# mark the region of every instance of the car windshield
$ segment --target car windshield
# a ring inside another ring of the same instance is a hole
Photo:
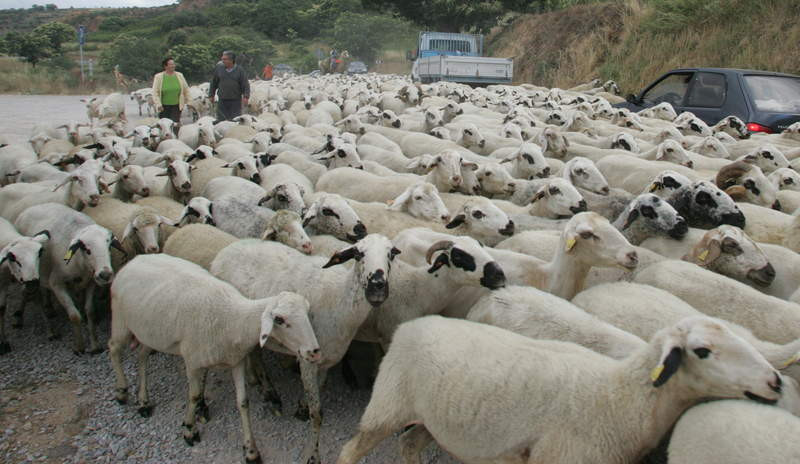
[[[758,111],[768,112],[789,113],[800,113],[800,78],[779,76],[751,75],[745,75],[744,79],[755,106]]]

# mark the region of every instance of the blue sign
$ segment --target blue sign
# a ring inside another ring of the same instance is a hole
[[[85,43],[86,30],[85,26],[81,25],[78,28],[78,39],[79,45],[84,45]]]

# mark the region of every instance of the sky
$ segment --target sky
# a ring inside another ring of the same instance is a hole
[[[177,0],[0,0],[0,9],[21,8],[28,8],[35,4],[39,5],[52,4],[56,5],[61,9],[72,7],[79,8],[112,7],[118,8],[123,7],[152,7],[177,3]]]

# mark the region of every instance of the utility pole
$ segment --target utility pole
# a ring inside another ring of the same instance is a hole
[[[84,25],[79,25],[78,30],[78,37],[80,58],[81,84],[83,85],[85,81],[84,68],[83,46],[85,43],[86,29]]]

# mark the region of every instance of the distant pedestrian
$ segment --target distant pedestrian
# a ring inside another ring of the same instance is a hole
[[[163,71],[155,74],[153,84],[153,98],[158,114],[159,118],[168,118],[174,121],[178,125],[180,125],[180,119],[183,108],[189,98],[189,87],[182,73],[175,71],[176,65],[172,57],[167,57],[162,62]]]
[[[267,63],[263,69],[263,79],[266,80],[272,80],[273,76],[273,67],[272,63]]]
[[[250,87],[244,69],[236,64],[236,55],[230,51],[223,51],[221,59],[222,66],[216,65],[210,84],[209,97],[212,104],[214,103],[217,91],[219,91],[219,101],[217,105],[217,121],[230,120],[242,114],[242,105],[247,105],[249,101]]]

